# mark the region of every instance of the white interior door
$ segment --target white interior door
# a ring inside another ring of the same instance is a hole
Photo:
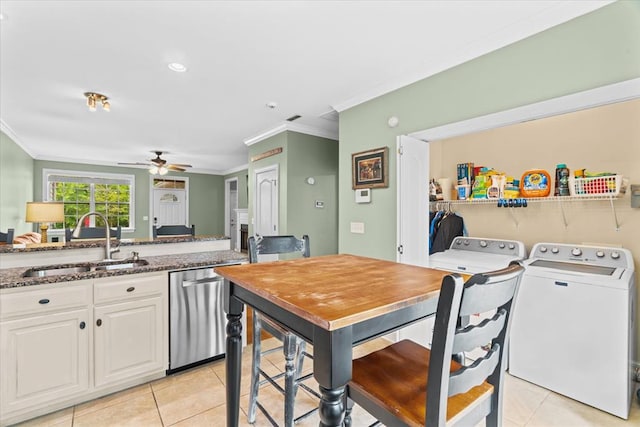
[[[273,166],[255,171],[255,183],[254,187],[255,191],[254,216],[254,234],[265,235],[278,235],[278,216],[279,212],[278,207],[279,200],[278,195],[278,165]]]
[[[428,266],[429,208],[428,182],[429,178],[429,146],[427,142],[406,136],[399,136],[397,140],[397,172],[398,176],[397,209],[397,228],[398,250],[397,261],[403,263],[422,266]],[[423,345],[430,347],[433,327],[433,317],[399,330],[392,339],[410,339]]]
[[[429,210],[428,184],[429,180],[429,146],[427,142],[406,136],[399,136],[397,142],[397,170],[398,176],[397,207],[398,211],[397,218],[397,236],[398,250],[397,261],[403,263],[424,266],[428,266]]]
[[[154,223],[156,226],[169,225],[187,225],[187,213],[186,190],[182,189],[153,189],[153,207]]]
[[[236,249],[237,241],[237,228],[240,226],[237,224],[236,211],[238,204],[238,178],[233,178],[225,180],[225,235],[230,237],[231,241],[230,240],[231,249]]]

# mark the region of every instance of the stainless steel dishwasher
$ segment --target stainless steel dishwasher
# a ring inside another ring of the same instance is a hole
[[[187,368],[196,364],[203,363],[223,356],[225,352],[226,330],[226,316],[223,306],[223,289],[224,279],[216,274],[213,267],[177,271],[169,273],[169,283],[170,305],[169,309],[170,327],[170,356],[168,373]],[[244,336],[242,341],[246,343]]]

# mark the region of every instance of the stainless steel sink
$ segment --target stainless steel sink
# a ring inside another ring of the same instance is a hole
[[[110,262],[87,263],[68,265],[64,265],[41,267],[29,268],[23,275],[23,277],[44,277],[60,275],[69,275],[93,271],[105,271],[126,269],[130,269],[148,265],[148,261],[140,259],[135,261],[129,260],[118,260]]]
[[[148,261],[144,260],[130,261],[123,260],[117,262],[105,264],[101,264],[92,266],[92,270],[111,270],[126,269],[144,266],[148,265]]]
[[[61,275],[67,275],[79,273],[87,272],[91,270],[91,266],[87,264],[82,265],[66,266],[54,267],[50,268],[46,267],[36,268],[32,268],[26,271],[23,275],[23,277],[43,277]]]

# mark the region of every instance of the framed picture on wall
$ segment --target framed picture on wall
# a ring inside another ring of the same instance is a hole
[[[384,188],[388,187],[388,146],[376,149],[370,150],[352,154],[352,189],[369,188]]]

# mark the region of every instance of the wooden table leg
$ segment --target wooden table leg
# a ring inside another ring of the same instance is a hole
[[[321,397],[319,406],[320,426],[325,427],[342,427],[345,417],[345,387],[351,377],[352,343],[351,326],[338,331],[328,331],[318,328],[314,330],[313,348],[314,356],[314,376],[319,384]]]
[[[227,420],[227,427],[238,427],[239,423],[240,401],[241,375],[242,339],[242,323],[241,323],[243,304],[229,295],[229,286],[226,286],[225,297],[225,309],[228,321],[226,329],[227,336],[226,341],[226,386]]]

